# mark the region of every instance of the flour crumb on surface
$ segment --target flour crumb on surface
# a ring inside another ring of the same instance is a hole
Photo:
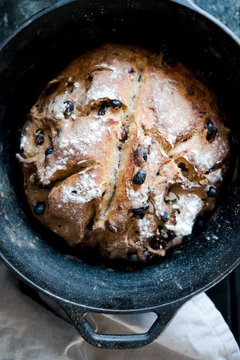
[[[92,174],[88,174],[87,172],[85,173],[80,173],[79,175],[79,179],[75,184],[74,186],[69,186],[67,185],[61,189],[61,200],[65,203],[70,202],[77,203],[81,203],[83,204],[88,202],[101,196],[102,192],[101,191],[101,186],[97,185]]]

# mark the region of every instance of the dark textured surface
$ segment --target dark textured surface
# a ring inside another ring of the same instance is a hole
[[[203,9],[220,20],[226,25],[233,31],[234,31],[239,38],[240,34],[240,0],[194,0],[195,3]]]
[[[57,71],[53,59],[58,57],[57,48],[61,47],[61,60],[57,66],[62,67],[75,54],[66,42],[67,32],[63,29],[61,41],[54,41],[54,46],[44,41],[48,31],[54,33],[56,24],[49,18],[42,24],[44,31],[36,24],[12,45],[10,56],[7,48],[8,61],[4,60],[4,53],[0,65],[2,91],[0,99],[10,93],[15,94],[24,78],[24,91],[18,92],[18,98],[11,96],[8,102],[10,112],[4,117],[4,105],[1,106],[2,129],[0,134],[2,147],[0,153],[1,157],[0,188],[0,207],[2,219],[1,230],[1,237],[9,241],[1,244],[1,250],[15,268],[19,268],[28,279],[46,290],[52,292],[57,296],[89,306],[111,310],[118,309],[145,309],[150,306],[159,306],[179,299],[213,284],[239,260],[239,247],[235,240],[239,241],[238,220],[240,213],[240,195],[238,186],[228,198],[228,203],[219,208],[219,222],[211,222],[203,234],[196,234],[193,242],[188,242],[179,247],[164,261],[134,272],[117,271],[107,269],[101,264],[95,265],[64,256],[53,248],[50,241],[54,236],[40,230],[35,222],[29,220],[28,211],[23,199],[19,194],[21,186],[17,180],[17,173],[14,155],[18,129],[23,122],[28,108],[47,80]],[[217,88],[217,75],[223,70],[225,87],[221,86],[225,105],[229,106],[235,97],[234,88],[240,80],[239,67],[239,59],[234,46],[227,37],[220,35],[213,26],[210,37],[199,38],[199,49],[195,49],[189,57],[197,65],[203,63],[214,68],[215,74],[212,80]],[[54,1],[18,1],[0,1],[2,21],[0,34],[2,38],[27,16]],[[103,20],[93,28],[89,25],[88,33],[81,38],[94,40],[101,35]],[[188,36],[190,43],[191,16],[189,15],[184,36]],[[230,11],[235,11],[235,18],[239,20],[239,1],[234,1],[238,8],[231,7]],[[195,32],[205,31],[205,23],[199,20]],[[38,41],[39,49],[43,49],[40,45],[44,42],[44,50],[40,54],[37,47],[31,47],[31,41]],[[137,21],[135,31],[139,25],[135,10],[127,26],[134,21]],[[216,3],[197,1],[203,7],[203,3],[215,10]],[[211,52],[213,48],[221,54],[221,62]],[[177,46],[187,49],[188,41],[180,41]],[[119,22],[117,24],[123,37],[127,35]],[[179,36],[169,27],[169,37]],[[229,20],[230,26],[239,26],[239,22]],[[148,40],[143,34],[139,41],[144,44]],[[226,11],[221,13],[219,7],[218,12],[220,18],[226,16]],[[119,10],[115,15],[120,17],[126,15]],[[139,18],[144,15],[145,22],[149,13],[145,12]],[[206,54],[202,46],[209,46]],[[88,46],[88,41],[83,42],[83,48]],[[236,280],[231,280],[237,291]],[[82,21],[82,27],[90,23]],[[167,15],[172,16],[173,7]],[[63,18],[65,12],[60,14],[59,19]],[[235,83],[232,89],[227,85]],[[70,24],[74,27],[74,18]],[[104,25],[111,27],[111,22]],[[22,71],[14,73],[17,68]],[[135,32],[127,32],[133,36]],[[18,63],[14,60],[17,55]],[[31,74],[27,75],[30,67]],[[91,15],[90,8],[87,13]],[[50,54],[47,59],[45,54]],[[78,13],[73,13],[77,17]]]

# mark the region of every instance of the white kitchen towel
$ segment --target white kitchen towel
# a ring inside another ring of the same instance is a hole
[[[161,336],[151,344],[143,348],[130,350],[107,350],[95,348],[84,341],[72,325],[58,317],[19,291],[18,286],[18,281],[0,261],[0,360],[111,360],[171,360],[240,360],[240,350],[231,332],[222,316],[205,293],[196,296],[182,307]],[[101,324],[101,329],[107,329],[113,332],[140,331],[152,322],[154,315],[150,314],[117,316],[97,315],[97,322]]]

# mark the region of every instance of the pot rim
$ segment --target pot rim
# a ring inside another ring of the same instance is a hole
[[[0,258],[5,264],[8,268],[16,274],[18,278],[35,290],[39,291],[50,297],[58,303],[60,304],[62,303],[67,304],[78,307],[87,311],[91,312],[106,313],[113,314],[117,313],[126,314],[133,313],[152,312],[180,303],[184,303],[194,296],[209,289],[225,278],[227,276],[240,264],[240,257],[229,267],[222,273],[217,277],[209,283],[202,287],[176,300],[150,307],[139,308],[129,309],[119,309],[99,308],[83,305],[63,298],[54,294],[38,285],[27,277],[13,265],[11,263],[1,252],[0,254]]]
[[[0,45],[0,53],[5,48],[12,39],[30,24],[44,15],[63,6],[80,1],[78,0],[60,0],[53,4],[48,6],[39,11],[31,16],[19,25],[16,30],[11,33]],[[198,13],[212,22],[220,28],[236,42],[240,47],[240,38],[231,30],[224,24],[219,20],[209,13],[202,9],[194,3],[187,0],[187,3],[182,4],[182,0],[166,0],[168,1],[187,8],[192,11]],[[126,1],[126,5],[130,2]]]

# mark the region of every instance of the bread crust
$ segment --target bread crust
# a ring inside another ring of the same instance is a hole
[[[141,261],[156,256],[164,256],[167,249],[181,242],[182,237],[190,234],[196,217],[214,208],[216,199],[214,193],[219,191],[226,171],[230,151],[228,137],[229,131],[225,124],[225,117],[219,111],[215,94],[202,82],[195,78],[192,72],[182,64],[169,65],[164,60],[163,55],[135,46],[108,43],[81,56],[68,65],[54,80],[50,81],[31,110],[22,131],[20,148],[24,157],[17,155],[22,167],[25,190],[30,208],[39,221],[66,240],[71,247],[80,243],[85,247],[99,247],[103,256],[109,258],[128,258],[135,253]],[[36,205],[43,202],[45,208],[42,214],[36,214]]]

